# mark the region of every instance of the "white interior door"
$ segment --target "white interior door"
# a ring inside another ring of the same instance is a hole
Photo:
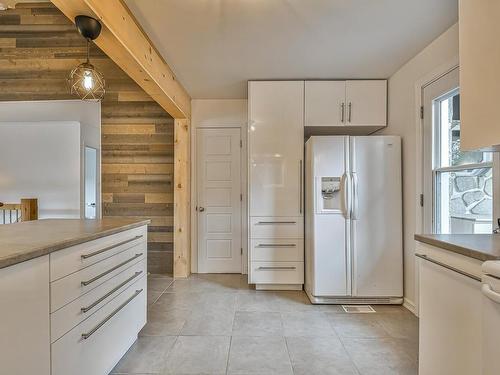
[[[85,147],[85,157],[84,162],[85,166],[84,181],[85,191],[84,189],[85,205],[85,219],[96,219],[97,215],[97,149],[90,147]]]
[[[213,128],[211,129],[198,129],[197,134],[197,204],[198,226],[198,273],[241,273],[242,267],[241,212],[241,164],[240,129],[234,128]]]

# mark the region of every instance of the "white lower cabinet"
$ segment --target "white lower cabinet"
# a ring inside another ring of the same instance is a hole
[[[304,261],[304,246],[303,239],[251,239],[251,255],[252,261]]]
[[[146,277],[144,276],[120,294],[89,318],[52,344],[52,375],[87,375],[91,374],[100,375],[108,374],[136,339],[138,331],[146,324]]]
[[[304,281],[304,262],[251,262],[251,283],[259,284],[278,285],[276,284],[300,285],[300,290]],[[270,287],[270,289],[278,289],[278,287]]]
[[[135,341],[147,318],[147,226],[142,226],[57,251],[45,256],[0,269],[0,375],[107,375]],[[51,278],[51,269],[58,276]]]
[[[51,342],[54,342],[81,322],[87,319],[135,282],[145,275],[147,271],[146,261],[144,259],[124,270],[113,278],[100,285],[88,293],[68,304],[51,314]]]
[[[44,256],[35,259],[14,265],[0,270],[0,373],[7,375],[50,375],[50,369],[49,297],[49,256]]]
[[[418,244],[417,253],[427,256],[427,259],[419,259],[419,350],[419,375],[464,375],[481,374],[481,282],[455,271],[459,270],[476,277],[480,276],[481,262],[429,246]],[[436,264],[434,260],[444,265]],[[450,266],[456,270],[449,269]]]

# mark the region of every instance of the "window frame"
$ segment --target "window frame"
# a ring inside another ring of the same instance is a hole
[[[432,177],[432,192],[431,223],[433,233],[443,233],[439,230],[442,222],[441,217],[441,206],[439,203],[439,189],[438,185],[440,176],[446,173],[459,172],[470,170],[487,169],[491,169],[492,173],[493,185],[495,182],[495,169],[494,161],[496,158],[492,155],[491,160],[478,163],[468,163],[459,165],[442,167],[442,140],[441,103],[446,100],[460,93],[460,86],[448,92],[433,99],[432,104],[432,165],[431,169]],[[494,215],[495,194],[493,190],[492,201],[492,229],[495,228]]]

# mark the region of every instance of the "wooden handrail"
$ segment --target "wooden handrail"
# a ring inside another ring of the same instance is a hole
[[[21,210],[21,204],[8,203],[4,203],[0,202],[0,210]]]
[[[27,221],[38,220],[38,202],[36,198],[30,198],[28,199],[21,199],[21,203],[4,203],[0,202],[0,211],[3,211],[3,219],[4,225],[6,222],[6,212],[9,212],[9,219],[12,223],[12,213],[14,210],[16,217],[16,221]]]

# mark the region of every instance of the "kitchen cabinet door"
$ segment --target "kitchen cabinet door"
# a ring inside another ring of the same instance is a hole
[[[352,80],[346,82],[346,125],[351,126],[377,126],[382,127],[387,125],[387,80]]]
[[[419,288],[420,292],[419,311],[419,375],[445,374],[462,375],[481,374],[481,283],[467,277],[426,260],[419,260]]]
[[[38,258],[0,269],[0,374],[26,374],[49,375],[50,370],[49,285],[49,255]]]
[[[346,81],[305,81],[305,126],[341,126],[345,125],[346,119],[346,105],[345,101],[346,89]]]
[[[302,199],[303,185],[302,187],[303,149],[304,81],[255,81],[249,83],[249,191],[250,203],[249,208],[250,216],[290,216],[294,217],[302,216],[303,204]]]
[[[500,133],[498,104],[500,99],[500,46],[497,39],[500,34],[500,0],[485,0],[481,1],[459,0],[459,49],[460,71],[460,121],[461,135],[460,146],[462,150],[492,149],[496,151],[500,150]]]

